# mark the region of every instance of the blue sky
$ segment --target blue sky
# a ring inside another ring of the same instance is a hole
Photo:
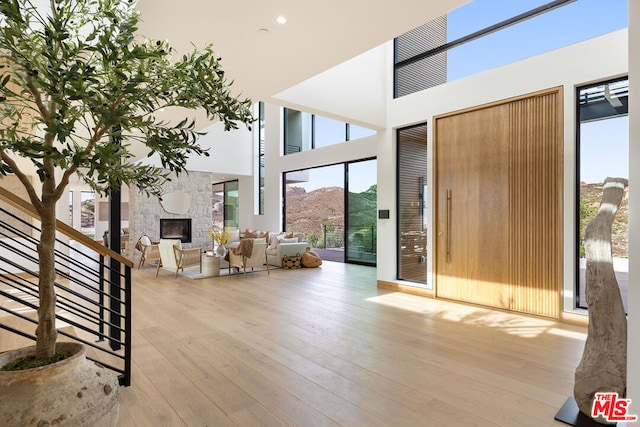
[[[449,81],[542,53],[627,27],[628,15],[627,11],[628,7],[627,0],[579,0],[567,5],[450,50],[448,54],[448,75]],[[550,0],[520,0],[516,1],[494,0],[476,0],[448,14],[448,42],[547,3]]]
[[[620,177],[629,179],[629,161],[621,162],[620,159],[628,159],[628,116],[581,124],[581,181],[588,183],[602,183],[606,177]]]

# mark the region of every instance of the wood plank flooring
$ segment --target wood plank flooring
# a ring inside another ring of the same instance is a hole
[[[317,269],[284,270],[193,280],[161,270],[157,279],[153,265],[133,272],[133,360],[132,387],[121,388],[120,426],[543,426],[563,426],[552,418],[573,390],[573,373],[583,350],[586,328],[547,320],[377,289],[375,268],[327,262]]]

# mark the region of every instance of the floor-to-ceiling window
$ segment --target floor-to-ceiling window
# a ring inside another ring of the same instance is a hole
[[[346,261],[358,263],[375,264],[377,251],[377,160],[368,160],[366,161],[347,163],[346,168],[347,208],[346,229]]]
[[[284,231],[304,232],[307,239],[318,252],[322,258],[333,261],[344,262],[344,199],[344,164],[328,166],[284,173],[285,193]]]
[[[285,195],[284,224],[283,229],[289,231],[304,232],[308,241],[323,259],[332,261],[357,263],[371,265],[376,265],[377,222],[376,218],[377,203],[376,159],[363,160],[284,173]]]
[[[399,246],[398,251],[398,278],[427,285],[427,246],[428,196],[427,124],[422,124],[406,128],[397,131],[397,159],[398,189],[397,193]]]
[[[214,227],[221,228],[227,227],[233,229],[237,229],[239,220],[238,181],[234,180],[212,185],[212,224]]]
[[[587,225],[596,216],[601,200],[604,180],[608,177],[629,178],[628,137],[628,94],[629,82],[627,78],[610,81],[577,88],[578,119],[577,134],[578,171],[577,181],[578,185],[578,231],[578,264],[576,297],[577,307],[586,308],[585,289],[585,274],[586,262],[584,248],[584,232]],[[628,194],[627,192],[616,215],[612,229],[612,249],[614,268],[625,307],[627,303],[628,275]]]

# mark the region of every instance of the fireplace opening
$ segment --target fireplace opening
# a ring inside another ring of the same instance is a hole
[[[189,243],[192,241],[191,232],[191,218],[178,219],[172,218],[160,219],[160,239],[180,239],[182,243]]]

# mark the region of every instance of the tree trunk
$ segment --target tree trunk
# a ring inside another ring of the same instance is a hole
[[[623,398],[626,393],[627,320],[613,266],[611,246],[611,233],[613,220],[624,195],[624,190],[628,183],[626,179],[608,177],[605,181],[601,205],[597,215],[587,227],[585,233],[585,243],[587,267],[586,272],[586,297],[589,314],[588,333],[582,358],[575,372],[574,397],[581,412],[590,417],[595,392],[616,392]],[[600,416],[596,421],[606,423]]]
[[[41,217],[41,239],[38,245],[39,265],[39,296],[38,325],[36,331],[36,357],[51,357],[55,352],[55,346],[57,335],[55,324],[55,316],[56,296],[54,284],[56,276],[55,267],[56,205],[56,201],[51,199],[44,202],[39,213]]]

